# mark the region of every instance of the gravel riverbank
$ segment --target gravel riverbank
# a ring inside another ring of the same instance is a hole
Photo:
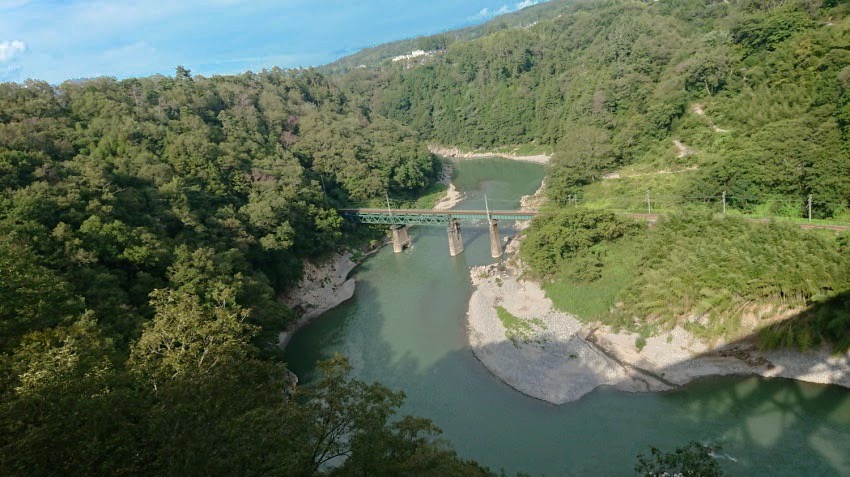
[[[651,384],[597,349],[581,337],[582,325],[577,319],[569,315],[555,311],[539,286],[533,282],[519,281],[494,266],[472,267],[471,277],[475,290],[470,298],[468,316],[468,340],[476,357],[496,376],[512,387],[525,394],[551,403],[560,404],[576,400],[601,385],[612,385],[628,391],[669,389]],[[497,307],[502,307],[512,315],[529,324],[529,328],[519,337],[509,338],[507,330],[497,315]]]
[[[576,317],[557,311],[537,282],[521,279],[523,267],[516,256],[521,240],[513,239],[507,245],[505,262],[473,268],[470,273],[474,289],[469,302],[467,328],[468,342],[477,358],[496,376],[524,394],[556,404],[573,402],[602,384],[626,391],[644,392],[669,390],[702,377],[722,375],[754,375],[791,378],[810,382],[850,387],[850,353],[834,356],[826,347],[805,353],[793,350],[758,351],[751,341],[743,340],[710,346],[679,327],[658,336],[646,338],[644,347],[637,349],[638,335],[622,331],[616,332],[599,323],[582,323]],[[536,193],[522,198],[522,209],[535,210],[545,201],[543,183]],[[497,314],[499,306],[519,320],[522,324],[504,324]],[[518,232],[529,224],[518,223]]]
[[[339,253],[320,265],[316,265],[308,261],[304,261],[304,273],[298,285],[278,298],[290,308],[301,313],[299,319],[285,331],[279,334],[278,345],[284,349],[296,331],[308,323],[314,318],[344,302],[353,296],[355,289],[354,278],[348,278],[349,274],[359,262],[353,262],[351,252]]]
[[[336,254],[322,264],[317,265],[308,261],[304,261],[304,273],[298,285],[278,298],[290,308],[302,314],[299,319],[285,331],[279,334],[278,347],[285,348],[294,333],[313,319],[339,305],[353,296],[356,287],[354,279],[348,277],[352,270],[370,255],[377,252],[380,246],[363,255],[357,262],[353,261],[351,252],[340,253]],[[440,183],[448,185],[447,194],[435,204],[434,210],[445,210],[453,208],[463,199],[463,195],[451,181],[453,170],[452,163],[444,163]]]
[[[516,278],[517,270],[496,264],[471,269],[471,279],[475,287],[469,303],[468,320],[468,341],[478,359],[497,377],[524,394],[556,404],[574,401],[601,385],[608,385],[624,391],[641,392],[669,390],[701,377],[721,375],[754,375],[791,378],[805,381],[850,387],[850,354],[832,355],[824,348],[805,353],[792,350],[760,352],[748,341],[740,341],[711,348],[679,327],[668,333],[646,339],[646,344],[640,351],[636,346],[638,335],[625,332],[614,333],[610,328],[599,324],[583,324],[573,316],[557,311],[537,283]],[[498,316],[497,307],[501,307],[524,323],[523,327],[505,326]]]
[[[443,165],[442,176],[439,182],[440,183],[448,186],[445,196],[440,199],[433,207],[434,210],[447,210],[453,208],[464,199],[464,194],[461,193],[451,181],[454,168],[451,162],[444,161]]]
[[[506,153],[494,152],[464,152],[456,148],[433,145],[428,145],[429,151],[433,154],[440,156],[459,160],[466,159],[475,159],[493,157],[500,157],[512,160],[545,164],[551,159],[550,155],[543,154],[533,155],[518,155]]]

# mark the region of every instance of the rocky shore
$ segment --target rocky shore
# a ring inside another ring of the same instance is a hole
[[[304,262],[304,273],[298,285],[278,298],[290,308],[302,314],[299,319],[285,331],[279,334],[278,344],[281,348],[285,347],[296,331],[305,325],[311,320],[347,300],[353,296],[355,289],[354,278],[348,278],[349,273],[354,269],[359,262],[353,261],[351,252],[336,254],[324,263],[317,265],[308,261]]]
[[[530,155],[519,155],[497,152],[465,152],[455,148],[436,145],[428,145],[430,153],[440,156],[459,160],[466,159],[475,159],[493,157],[501,157],[513,160],[543,164],[547,163],[552,157],[546,154]]]
[[[305,261],[303,265],[304,273],[298,285],[280,296],[279,300],[301,315],[297,321],[278,336],[278,346],[284,349],[294,334],[313,319],[351,298],[355,291],[355,281],[349,275],[353,269],[370,255],[377,252],[380,247],[376,247],[360,257],[357,261],[352,260],[352,253],[348,252],[335,254],[326,261],[318,265]],[[444,163],[442,176],[439,182],[449,186],[445,196],[435,204],[434,210],[450,210],[463,199],[463,195],[451,181],[453,170],[452,163]]]
[[[470,299],[468,315],[468,341],[478,359],[497,377],[524,394],[556,404],[574,401],[601,385],[608,385],[624,391],[641,392],[670,390],[701,377],[724,375],[754,375],[791,378],[810,382],[836,384],[850,388],[850,353],[834,356],[825,348],[805,353],[792,350],[758,351],[751,342],[740,341],[712,347],[702,342],[680,327],[662,335],[648,338],[641,350],[636,346],[638,335],[622,331],[616,333],[606,326],[596,323],[585,324],[573,316],[557,311],[537,283],[517,278],[518,268],[495,264],[471,269],[471,277],[475,289]],[[499,306],[519,320],[520,325],[506,326],[497,314]]]
[[[459,202],[463,200],[464,196],[451,181],[454,168],[452,164],[444,161],[443,165],[442,176],[439,182],[440,183],[448,186],[445,196],[440,199],[433,207],[434,210],[447,210],[456,206]]]

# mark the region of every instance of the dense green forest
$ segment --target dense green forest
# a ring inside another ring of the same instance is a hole
[[[324,378],[310,387],[294,387],[293,377],[276,358],[276,335],[294,316],[275,296],[301,274],[301,259],[318,257],[353,239],[335,206],[388,193],[414,196],[431,185],[440,167],[414,131],[354,106],[330,81],[313,71],[280,71],[205,79],[179,67],[176,76],[123,80],[103,78],[51,86],[45,83],[0,84],[0,435],[0,462],[4,475],[287,475],[340,474],[482,475],[486,471],[459,458],[436,438],[439,432],[428,420],[394,416],[404,397],[385,388],[349,379],[347,364],[339,359],[324,365]],[[329,468],[324,463],[347,456],[343,465]]]
[[[791,324],[772,326],[764,336],[765,344],[807,346],[823,341],[850,348],[850,246],[847,235],[813,234],[791,226],[717,217],[719,193],[726,190],[731,212],[802,216],[811,193],[815,218],[850,219],[850,20],[845,2],[808,0],[672,1],[552,1],[477,27],[371,49],[319,70],[279,70],[206,78],[179,67],[175,76],[119,80],[102,78],[51,85],[37,81],[0,84],[0,463],[5,475],[490,475],[486,469],[457,457],[428,420],[396,415],[404,395],[350,378],[348,363],[338,358],[322,365],[323,378],[297,388],[273,344],[278,332],[296,317],[276,297],[300,277],[303,259],[317,259],[368,232],[353,230],[334,210],[340,206],[390,196],[412,200],[431,191],[441,167],[426,143],[478,149],[522,145],[555,151],[546,180],[551,210],[533,224],[520,254],[559,306],[588,318],[645,331],[682,322],[710,337],[734,331],[742,305],[779,303],[775,310],[806,310]],[[595,209],[642,210],[646,189],[673,215],[651,229]],[[415,64],[384,60],[416,48],[438,52]],[[562,206],[578,195],[582,206],[565,211]],[[707,323],[687,321],[696,312],[708,316]]]
[[[270,332],[282,327],[289,313],[276,303],[274,293],[299,277],[302,257],[316,257],[338,247],[346,226],[334,209],[339,204],[386,194],[403,195],[426,189],[433,183],[440,167],[412,131],[380,117],[372,117],[351,105],[333,85],[317,73],[276,71],[229,77],[193,78],[182,68],[175,78],[157,77],[119,81],[105,79],[64,83],[56,88],[40,82],[0,85],[0,165],[3,183],[0,214],[4,256],[50,270],[68,296],[61,301],[70,316],[87,309],[94,311],[111,336],[126,341],[138,336],[141,324],[154,314],[147,297],[154,289],[183,287],[200,296],[210,291],[192,273],[214,276],[236,290],[238,303],[251,311],[248,321]],[[33,318],[21,319],[12,341],[31,328],[27,321],[43,314],[35,312]],[[62,322],[58,312],[51,323]]]
[[[755,224],[735,216],[806,218],[810,199],[812,218],[850,223],[850,81],[850,7],[846,2],[798,0],[678,1],[554,1],[539,10],[535,7],[501,23],[418,40],[420,47],[439,43],[436,55],[410,62],[375,61],[336,80],[356,99],[419,131],[433,143],[481,151],[523,145],[554,152],[545,181],[551,210],[531,227],[521,253],[532,274],[549,283],[547,291],[558,307],[583,317],[651,333],[682,323],[701,336],[731,338],[742,333],[742,315],[756,315],[763,320],[762,344],[808,346],[824,341],[848,349],[850,269],[846,236],[820,235],[777,224]],[[625,224],[609,212],[644,212],[651,210],[674,215],[652,229]],[[558,210],[569,204],[600,212],[574,214]],[[784,325],[772,320],[800,312]],[[723,199],[728,220],[712,217],[724,212]]]
[[[648,187],[692,201],[715,201],[725,189],[731,206],[750,212],[764,205],[772,213],[802,215],[809,194],[814,195],[814,217],[850,217],[850,158],[847,151],[850,51],[846,48],[850,27],[846,4],[823,6],[817,1],[588,1],[553,1],[546,5],[550,15],[532,24],[507,26],[470,41],[449,37],[445,50],[420,66],[389,62],[354,71],[340,80],[344,87],[388,117],[407,123],[435,143],[474,149],[533,143],[556,151],[549,173],[549,195],[557,202],[576,194],[591,201],[593,192],[612,192],[581,188],[626,165],[639,171],[683,170],[687,173],[667,177],[673,184],[654,184],[647,178],[612,193],[622,198],[638,194],[637,205]]]

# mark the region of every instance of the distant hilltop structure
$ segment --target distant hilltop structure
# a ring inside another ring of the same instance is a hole
[[[408,60],[422,56],[430,56],[434,52],[427,52],[423,50],[414,50],[409,54],[397,56],[391,59],[394,62],[402,61],[404,60]]]

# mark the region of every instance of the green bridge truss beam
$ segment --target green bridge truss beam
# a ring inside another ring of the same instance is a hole
[[[345,213],[344,215],[361,223],[372,224],[383,224],[392,225],[396,224],[415,225],[448,225],[450,221],[449,215],[424,215],[402,214],[397,215],[366,213],[361,214],[349,213]]]
[[[395,224],[412,225],[448,225],[452,219],[463,220],[487,220],[487,213],[405,213],[401,211],[392,213],[342,211],[343,215],[358,222],[368,224],[382,224],[391,225]],[[505,213],[494,212],[489,215],[493,220],[531,220],[536,214],[516,212]]]

